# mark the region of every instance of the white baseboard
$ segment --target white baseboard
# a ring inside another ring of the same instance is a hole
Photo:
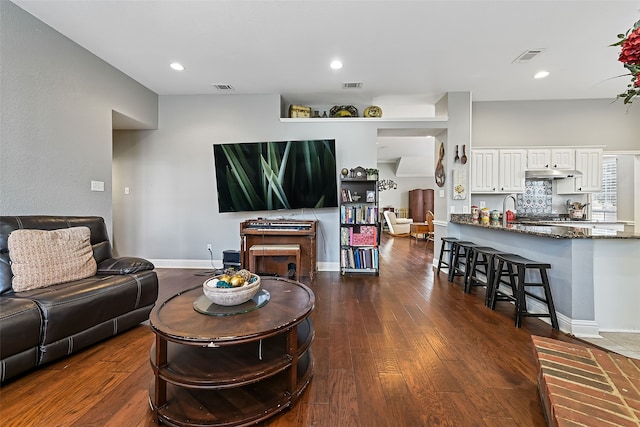
[[[178,259],[148,259],[153,263],[156,268],[176,268],[199,269],[219,269],[223,268],[223,260],[200,260]]]
[[[579,320],[573,319],[561,313],[556,312],[558,321],[559,328],[562,332],[573,335],[577,337],[588,338],[600,338],[598,322],[591,320]],[[547,313],[547,305],[537,300],[527,298],[527,306],[529,312],[538,314]],[[549,318],[541,318],[539,319],[549,324],[551,323]]]
[[[340,271],[340,266],[338,262],[318,262],[316,267],[318,271]]]
[[[175,268],[198,269],[214,269],[223,268],[223,260],[213,260],[213,262],[206,260],[173,259],[150,259],[156,268]],[[335,262],[317,262],[317,271],[340,271],[339,263]]]

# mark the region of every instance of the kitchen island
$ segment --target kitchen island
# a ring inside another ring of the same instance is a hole
[[[640,262],[640,234],[611,230],[580,227],[510,223],[505,226],[497,222],[486,225],[471,221],[471,215],[453,215],[447,227],[447,235],[515,254],[537,261],[552,264],[548,273],[561,331],[584,337],[598,337],[600,332],[629,332],[640,333],[640,311],[637,306],[640,301],[640,275],[634,265]],[[532,300],[527,302],[531,312],[545,312],[546,308]]]

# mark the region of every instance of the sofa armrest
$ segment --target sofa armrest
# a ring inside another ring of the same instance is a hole
[[[156,267],[151,262],[145,259],[134,257],[122,257],[120,258],[108,258],[99,263],[97,267],[97,275],[118,275],[130,274],[142,271],[152,270]]]
[[[397,224],[411,224],[413,223],[413,219],[411,218],[397,218],[396,221]]]

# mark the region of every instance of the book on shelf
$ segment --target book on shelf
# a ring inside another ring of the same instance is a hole
[[[342,202],[352,202],[352,197],[350,189],[342,188],[341,193]]]
[[[350,237],[349,241],[351,246],[375,246],[377,241],[377,226],[373,225],[362,225],[358,227],[350,227]]]
[[[379,253],[377,248],[343,248],[341,251],[341,263],[343,268],[354,269],[378,269],[379,265]]]
[[[340,213],[341,223],[346,224],[376,224],[378,219],[378,208],[375,206],[371,206],[363,204],[347,206],[343,205],[340,208]]]

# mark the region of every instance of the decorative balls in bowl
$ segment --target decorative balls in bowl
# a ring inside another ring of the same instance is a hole
[[[204,282],[203,287],[204,294],[212,303],[224,306],[231,306],[243,304],[251,299],[259,290],[261,281],[259,276],[249,272],[248,270],[240,270],[232,275],[223,274],[223,275],[211,278]]]

